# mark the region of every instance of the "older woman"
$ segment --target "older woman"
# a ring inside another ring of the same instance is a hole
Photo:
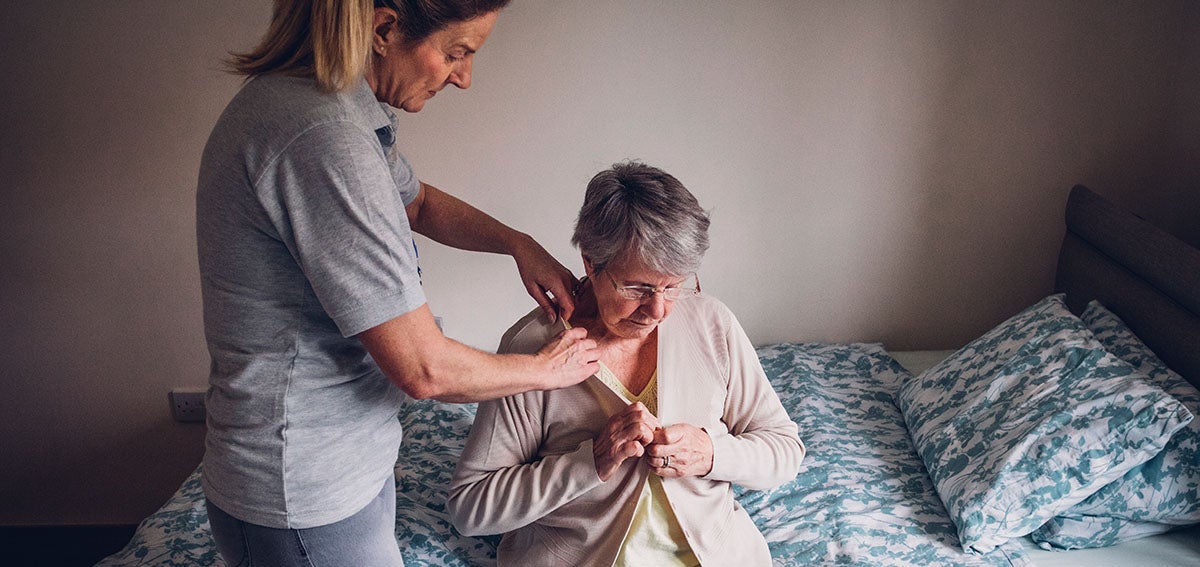
[[[750,342],[732,314],[722,303],[701,293],[696,273],[708,243],[708,218],[695,199],[673,176],[643,164],[625,162],[595,176],[588,187],[572,241],[580,248],[587,276],[576,294],[577,308],[569,320],[551,321],[535,310],[512,327],[501,342],[501,352],[532,352],[540,342],[565,328],[584,327],[600,347],[600,371],[583,383],[555,391],[525,393],[482,403],[451,484],[448,511],[458,531],[470,535],[505,533],[498,553],[502,565],[770,565],[769,549],[750,518],[732,497],[731,482],[752,488],[768,488],[795,478],[805,451],[796,429],[768,382]]]
[[[219,551],[229,565],[397,565],[402,563],[394,534],[394,464],[402,432],[396,416],[403,396],[470,401],[575,384],[597,371],[595,346],[581,330],[564,333],[534,355],[499,356],[468,348],[443,336],[428,309],[420,284],[412,230],[454,247],[512,255],[527,288],[551,318],[572,313],[573,276],[533,240],[432,186],[419,181],[397,148],[398,121],[387,105],[416,113],[443,87],[469,88],[474,53],[483,46],[504,0],[276,0],[270,29],[258,48],[231,61],[236,71],[250,77],[215,125],[203,154],[197,196],[197,234],[207,341],[212,358],[203,480],[210,521]]]

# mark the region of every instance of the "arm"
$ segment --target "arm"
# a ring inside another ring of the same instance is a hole
[[[519,273],[527,291],[544,310],[553,322],[559,309],[564,318],[569,318],[574,308],[571,291],[577,281],[573,275],[529,236],[514,230],[476,208],[433,186],[422,182],[418,195],[406,208],[410,224],[413,230],[442,244],[466,250],[512,255],[516,262]]]
[[[797,434],[797,426],[790,418],[766,376],[750,341],[734,316],[729,314],[729,327],[725,336],[729,357],[729,389],[723,413],[723,420],[728,426],[728,431],[708,431],[713,447],[713,468],[704,478],[736,483],[751,489],[766,489],[791,481],[798,473],[806,449]]]
[[[597,370],[595,344],[578,331],[555,337],[545,349],[521,356],[498,356],[478,351],[444,337],[434,323],[416,274],[410,227],[402,213],[409,210],[400,196],[423,193],[414,178],[399,186],[391,169],[383,167],[377,136],[353,124],[335,121],[315,126],[296,138],[268,169],[271,181],[256,186],[257,196],[278,237],[294,257],[325,312],[345,336],[357,336],[388,378],[413,398],[434,397],[448,401],[474,401],[539,388],[558,388],[579,382]]]
[[[492,354],[474,349],[444,336],[437,327],[427,304],[363,332],[357,336],[387,377],[407,394],[416,399],[433,398],[450,402],[468,402],[489,399],[532,390],[557,389],[577,383],[598,371],[598,351],[594,341],[587,339],[584,329],[571,329],[561,333],[535,354]]]
[[[451,481],[446,509],[452,523],[460,533],[471,536],[509,532],[535,522],[600,484],[593,458],[592,440],[584,441],[573,452],[536,459],[542,441],[541,394],[530,393],[481,403],[463,452]]]

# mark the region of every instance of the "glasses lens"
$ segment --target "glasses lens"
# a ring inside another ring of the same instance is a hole
[[[651,288],[636,287],[635,286],[618,288],[619,294],[624,298],[630,300],[640,300],[653,295],[654,290]]]
[[[675,287],[667,287],[659,290],[651,286],[642,285],[636,286],[621,286],[612,278],[613,287],[621,297],[633,301],[644,301],[652,298],[657,293],[662,295],[664,299],[671,301],[692,297],[699,293],[698,279],[694,275]]]
[[[690,288],[665,288],[661,290],[657,290],[649,287],[625,287],[619,289],[620,295],[626,299],[631,300],[644,301],[652,298],[657,293],[662,295],[664,299],[672,301],[688,297],[695,295],[695,290]]]

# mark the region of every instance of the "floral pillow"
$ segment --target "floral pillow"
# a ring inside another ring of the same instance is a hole
[[[1033,539],[1044,547],[1066,549],[1106,546],[1164,532],[1178,525],[1200,523],[1200,430],[1200,420],[1195,420],[1174,434],[1162,452],[1048,522],[1032,534]],[[1114,314],[1093,300],[1081,318],[1106,349],[1130,364],[1194,413],[1200,411],[1200,391],[1170,369]]]
[[[896,399],[914,442],[957,529],[961,545],[966,552],[986,553],[1011,538],[1026,535],[1136,466],[1158,455],[1173,433],[1193,419],[1185,407],[1128,364],[1106,350],[1079,319],[1068,311],[1060,294],[1045,299],[1004,322],[901,387]]]

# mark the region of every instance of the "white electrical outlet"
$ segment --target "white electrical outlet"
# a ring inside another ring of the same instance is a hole
[[[169,392],[169,400],[172,413],[175,420],[181,422],[204,422],[206,418],[205,399],[206,391],[202,389],[175,389]]]

